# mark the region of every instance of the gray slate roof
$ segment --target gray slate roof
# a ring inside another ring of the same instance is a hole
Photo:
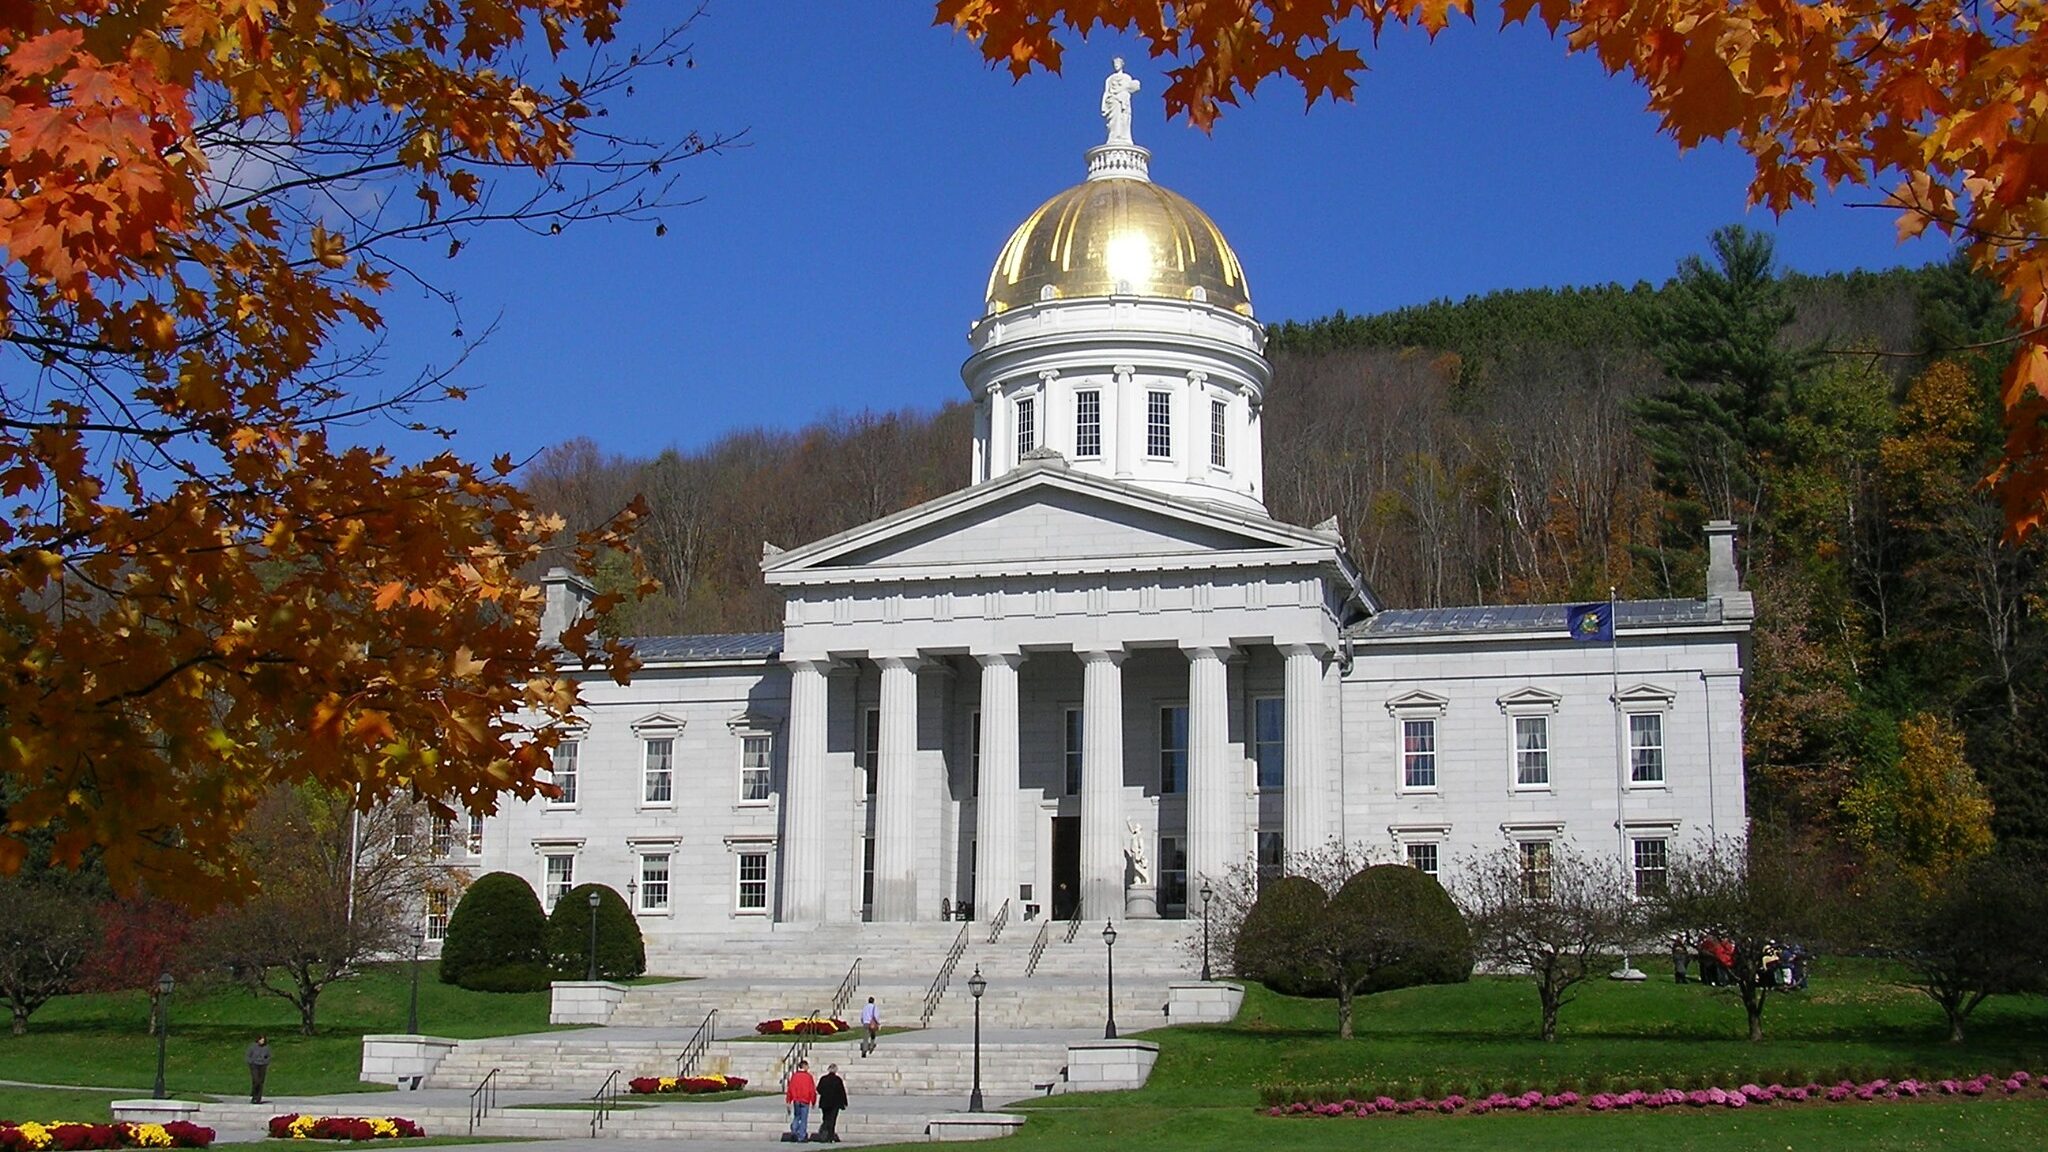
[[[1560,639],[1567,637],[1567,612],[1571,605],[1539,604],[1384,610],[1348,632],[1359,639],[1387,639],[1496,633],[1555,632]],[[1620,631],[1654,628],[1715,625],[1722,622],[1719,602],[1705,599],[1667,599],[1617,602],[1616,615]]]
[[[632,637],[627,640],[643,662],[654,663],[682,661],[756,660],[774,657],[783,650],[783,634],[769,633],[718,634]]]

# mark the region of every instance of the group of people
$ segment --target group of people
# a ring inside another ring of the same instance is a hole
[[[800,1060],[785,1085],[785,1101],[791,1113],[791,1126],[783,1138],[785,1142],[841,1142],[836,1127],[838,1114],[847,1107],[848,1095],[836,1063],[828,1063],[824,1076],[814,1078],[809,1069],[809,1060]],[[864,1058],[876,1051],[881,1023],[880,1009],[871,995],[862,1009],[861,1020],[864,1035],[860,1042],[860,1054]],[[814,1135],[809,1132],[810,1111],[815,1107],[821,1112],[821,1129]]]
[[[1688,964],[1697,964],[1698,981],[1711,987],[1735,983],[1735,943],[1730,939],[1708,935],[1690,942],[1683,933],[1672,937],[1671,950],[1675,981],[1681,984],[1688,983]],[[1787,989],[1803,989],[1807,987],[1807,951],[1796,944],[1783,944],[1774,940],[1765,943],[1761,959],[1764,978],[1773,985]]]

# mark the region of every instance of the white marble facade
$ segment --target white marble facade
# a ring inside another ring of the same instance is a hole
[[[1341,839],[1451,876],[1460,858],[1529,841],[1620,853],[1652,883],[1661,851],[1744,827],[1741,672],[1751,606],[1735,579],[1731,533],[1715,528],[1708,596],[1620,605],[1617,644],[1574,642],[1561,607],[1386,609],[1357,573],[1333,524],[1308,529],[1273,520],[1264,509],[1259,414],[1271,373],[1237,258],[1200,210],[1151,183],[1144,149],[1116,142],[1090,151],[1088,182],[1057,196],[1019,227],[993,273],[962,376],[978,408],[970,486],[800,549],[765,549],[763,577],[787,598],[779,634],[643,638],[644,668],[626,688],[591,676],[583,725],[560,764],[573,798],[511,806],[486,821],[480,865],[528,876],[547,902],[568,883],[599,881],[632,893],[656,964],[691,941],[831,922],[933,920],[965,903],[976,917],[1182,915],[1206,876]],[[550,627],[572,619],[588,592],[559,572],[548,580]]]

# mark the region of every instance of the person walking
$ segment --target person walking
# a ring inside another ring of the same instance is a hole
[[[871,1054],[876,1048],[881,1022],[879,1010],[874,997],[870,996],[862,1009],[861,1022],[866,1034],[861,1046],[861,1054],[863,1058]]]
[[[828,1063],[825,1075],[817,1081],[818,1100],[822,1115],[822,1125],[819,1133],[813,1138],[813,1142],[841,1142],[836,1130],[837,1116],[847,1105],[848,1100],[844,1083],[839,1074],[836,1063]]]
[[[1688,967],[1691,957],[1691,949],[1681,932],[1672,938],[1670,948],[1676,983],[1683,985],[1688,982]]]
[[[796,1142],[808,1142],[809,1110],[817,1103],[818,1093],[814,1079],[808,1069],[808,1060],[800,1060],[794,1073],[789,1077],[785,1092],[785,1099],[791,1110],[792,1118],[791,1127],[785,1139]]]
[[[245,1057],[251,1080],[251,1104],[263,1104],[263,1088],[272,1056],[266,1036],[259,1035],[246,1051]]]

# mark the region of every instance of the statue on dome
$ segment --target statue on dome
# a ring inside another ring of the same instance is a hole
[[[1100,108],[1108,130],[1107,141],[1109,145],[1129,145],[1133,143],[1131,132],[1131,94],[1140,90],[1140,82],[1124,72],[1124,60],[1119,56],[1113,60],[1113,73],[1106,79]]]

